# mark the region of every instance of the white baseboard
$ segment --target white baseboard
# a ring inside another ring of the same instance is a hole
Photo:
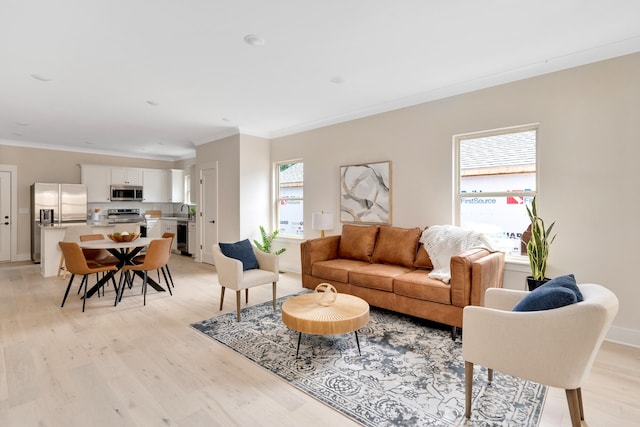
[[[279,268],[281,271],[293,273],[301,274],[301,268],[299,264],[295,265],[293,265],[279,264]]]
[[[13,263],[13,261],[17,262],[22,261],[27,261],[31,260],[31,254],[29,253],[24,253],[20,254],[16,254],[16,259],[12,260]]]
[[[640,348],[640,330],[631,329],[615,326],[611,326],[611,327],[605,338],[608,342],[609,341]]]

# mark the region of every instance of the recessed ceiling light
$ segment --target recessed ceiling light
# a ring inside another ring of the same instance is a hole
[[[345,79],[340,76],[335,76],[330,79],[330,81],[333,83],[337,84],[341,84],[345,82]]]
[[[157,102],[152,100],[147,100],[146,102],[147,104],[152,106],[156,106],[161,105]]]
[[[261,46],[265,44],[265,40],[263,39],[259,36],[255,34],[249,34],[244,37],[244,42],[252,46]]]
[[[37,80],[44,82],[49,82],[53,80],[52,78],[48,77],[38,74],[31,74],[31,77]]]
[[[17,125],[22,126],[27,126],[30,124],[25,122],[18,122],[20,121],[16,122]]]

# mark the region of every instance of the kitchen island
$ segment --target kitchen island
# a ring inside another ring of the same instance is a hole
[[[101,234],[105,235],[120,231],[139,232],[140,223],[121,223],[115,224],[102,221],[89,221],[88,222],[53,224],[54,225],[41,226],[41,257],[40,266],[41,274],[45,277],[55,276],[58,274],[62,252],[59,247],[58,242],[65,240],[67,233],[79,236],[81,234]]]

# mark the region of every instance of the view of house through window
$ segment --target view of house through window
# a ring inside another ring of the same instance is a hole
[[[303,162],[288,162],[276,164],[277,172],[277,203],[276,212],[280,235],[284,237],[303,237],[304,229],[303,219],[304,215],[303,208]]]
[[[470,134],[454,137],[455,148],[457,160],[456,207],[456,219],[458,225],[484,232],[492,238],[496,247],[510,255],[524,255],[521,251],[521,238],[529,223],[525,205],[530,203],[536,192],[536,141],[537,133],[535,125],[507,130],[502,133],[493,132]]]

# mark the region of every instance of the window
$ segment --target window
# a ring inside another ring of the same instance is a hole
[[[284,162],[276,164],[277,187],[277,197],[276,216],[280,235],[284,237],[303,237],[304,233],[304,227],[303,220],[304,216],[303,205],[303,162]]]
[[[492,237],[495,245],[509,255],[526,255],[521,250],[521,236],[530,223],[524,204],[529,204],[536,193],[536,154],[537,126],[533,125],[487,132],[454,136],[456,173],[454,215],[456,224],[483,232]]]

